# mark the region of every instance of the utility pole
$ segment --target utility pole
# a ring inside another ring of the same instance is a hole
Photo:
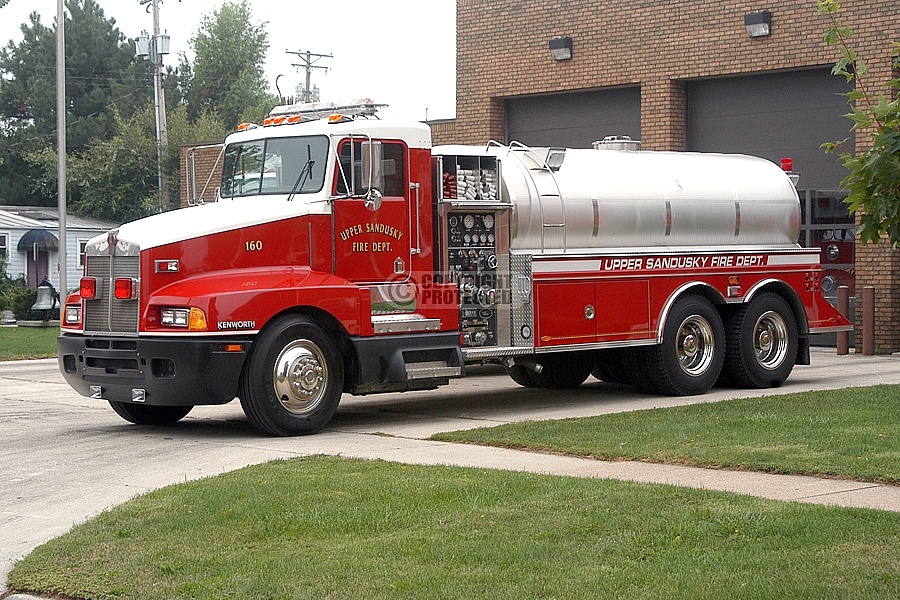
[[[306,73],[306,80],[303,102],[310,102],[311,86],[311,70],[318,68],[327,70],[327,67],[314,64],[324,58],[333,58],[332,54],[321,54],[313,53],[309,51],[303,52],[293,52],[286,49],[286,53],[297,55],[303,63],[291,63],[295,68],[300,67],[304,68]]]
[[[57,115],[58,177],[59,245],[58,250],[59,272],[59,291],[63,305],[68,294],[67,281],[67,244],[66,221],[67,206],[66,191],[67,182],[66,165],[66,106],[65,83],[65,38],[64,31],[65,23],[64,0],[58,0],[57,11],[56,59],[57,65],[56,81],[57,85]],[[63,307],[61,317],[65,318],[65,311]]]
[[[159,14],[159,4],[161,0],[139,0],[141,5],[150,4],[147,11],[152,13],[153,31],[152,37],[146,35],[146,33],[136,39],[137,55],[148,57],[153,65],[154,79],[154,97],[156,121],[159,195],[159,209],[161,213],[166,205],[165,178],[162,165],[162,150],[168,145],[167,132],[167,124],[165,108],[165,98],[162,77],[163,68],[162,57],[169,52],[169,35],[160,35]]]

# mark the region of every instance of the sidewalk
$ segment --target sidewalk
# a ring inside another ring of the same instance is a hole
[[[603,461],[516,450],[402,437],[388,437],[365,434],[348,435],[344,432],[324,432],[313,436],[315,443],[293,444],[297,456],[323,454],[353,458],[390,461],[410,464],[472,467],[589,478],[614,479],[644,483],[666,484],[743,494],[776,500],[900,512],[900,486],[816,477],[770,474],[748,471],[731,471],[631,461]]]

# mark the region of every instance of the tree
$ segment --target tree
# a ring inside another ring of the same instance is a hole
[[[190,118],[194,119],[204,112],[215,112],[228,129],[233,129],[249,115],[257,116],[262,106],[267,106],[266,111],[277,103],[274,97],[266,92],[263,65],[268,47],[268,35],[265,29],[266,23],[254,24],[247,0],[238,2],[224,2],[219,10],[203,17],[198,31],[191,40],[195,56],[192,65],[182,53],[179,69]]]
[[[868,149],[855,155],[843,149],[844,141],[822,144],[827,152],[840,152],[839,157],[849,172],[842,184],[848,191],[847,202],[851,211],[856,211],[859,216],[859,236],[862,243],[877,242],[885,235],[895,249],[900,247],[900,99],[893,93],[893,99],[886,94],[886,90],[900,90],[900,79],[895,78],[884,82],[884,90],[876,91],[877,84],[872,84],[868,67],[852,43],[853,31],[839,20],[840,6],[838,0],[818,0],[818,12],[832,20],[825,33],[826,44],[839,48],[841,56],[832,69],[833,74],[843,76],[849,81],[855,81],[855,89],[847,94],[851,112],[847,116],[852,122],[851,131],[856,131],[858,143],[863,135],[870,143]],[[891,56],[894,69],[900,68],[900,43],[894,41]]]
[[[148,66],[135,63],[131,46],[115,26],[115,19],[106,19],[96,0],[65,0],[69,17],[66,21],[66,69],[67,139],[68,151],[77,153],[85,149],[92,138],[112,135],[116,120],[109,108],[115,105],[122,115],[129,116],[137,107],[145,104],[152,91]],[[23,39],[17,46],[11,42],[0,51],[0,134],[4,139],[4,163],[0,168],[0,202],[20,203],[24,195],[29,202],[41,203],[42,191],[30,189],[28,182],[41,178],[23,159],[26,154],[40,151],[56,142],[56,24],[52,28],[42,25],[38,13],[31,13],[28,23],[22,25]]]
[[[77,215],[98,217],[117,222],[126,222],[163,210],[168,210],[177,206],[159,207],[154,105],[150,103],[126,119],[114,109],[115,132],[109,139],[95,139],[85,151],[71,157],[67,166],[68,184],[77,193],[69,208]],[[164,149],[163,164],[172,186],[169,197],[177,199],[180,165],[178,144],[222,138],[226,132],[213,118],[205,114],[192,123],[188,121],[186,108],[182,104],[169,114],[170,145]],[[39,183],[49,187],[55,185],[56,169],[56,155],[54,150],[48,148],[29,156],[29,160],[40,165],[45,176]]]

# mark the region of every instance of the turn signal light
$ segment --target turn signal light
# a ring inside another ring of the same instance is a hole
[[[80,281],[80,285],[79,292],[82,299],[89,300],[96,299],[98,291],[98,283],[96,277],[83,277]]]
[[[205,314],[201,309],[192,307],[189,312],[188,329],[191,331],[204,331],[208,329],[208,326]]]

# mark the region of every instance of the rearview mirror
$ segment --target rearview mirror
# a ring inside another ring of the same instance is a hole
[[[384,177],[382,165],[383,161],[383,150],[381,142],[374,142],[370,141],[361,143],[362,176],[364,188],[370,191],[373,189],[380,190],[383,188],[383,179]]]

